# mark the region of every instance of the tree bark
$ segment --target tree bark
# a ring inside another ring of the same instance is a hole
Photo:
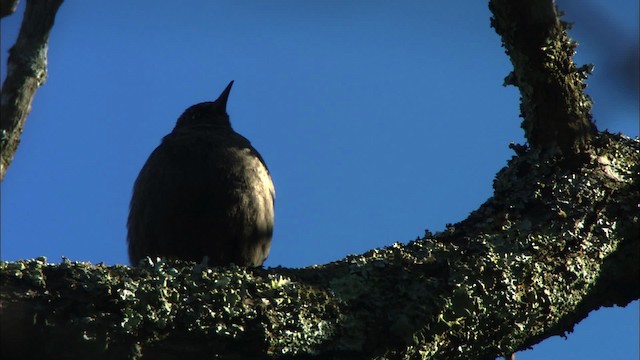
[[[576,157],[589,143],[596,130],[591,118],[591,99],[583,91],[586,86],[584,82],[593,67],[589,65],[578,68],[572,60],[577,44],[569,38],[566,30],[571,26],[559,19],[554,1],[524,0],[520,1],[502,0],[491,0],[489,6],[493,14],[491,24],[502,38],[503,45],[515,69],[505,80],[505,84],[516,85],[521,92],[521,107],[522,126],[529,144],[533,149],[543,149],[547,151],[562,151],[568,160],[589,159],[585,157]]]
[[[544,56],[522,55],[515,44],[522,29],[549,23],[549,2],[541,14],[530,0],[519,5],[501,0],[492,2],[493,22],[514,62],[514,75],[522,92],[523,126],[531,147],[515,146],[516,154],[496,176],[493,196],[466,219],[437,234],[426,233],[424,237],[405,244],[398,243],[323,265],[299,269],[208,268],[201,265],[155,259],[137,267],[95,265],[65,261],[55,266],[42,259],[0,263],[1,357],[22,357],[118,359],[125,358],[162,359],[207,358],[234,359],[311,358],[334,359],[490,359],[527,348],[551,336],[564,334],[592,311],[604,306],[623,306],[640,297],[640,215],[640,140],[595,131],[582,85],[584,73],[560,71],[555,65],[571,68],[573,52],[560,21],[551,22],[555,30],[543,32],[545,44],[556,44],[563,60],[556,64]],[[510,25],[503,21],[513,16],[517,21]]]
[[[63,0],[27,0],[25,14],[16,44],[10,49],[7,67],[7,76],[2,87],[0,110],[1,155],[0,160],[0,180],[4,179],[5,174],[15,155],[20,139],[36,90],[43,85],[47,77],[47,57],[49,33],[54,23],[56,13]],[[15,11],[18,1],[8,2],[3,1],[2,10],[3,17]]]

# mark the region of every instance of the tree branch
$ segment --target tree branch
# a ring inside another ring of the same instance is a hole
[[[464,221],[435,236],[429,235],[405,245],[397,244],[329,264],[301,269],[276,269],[207,268],[199,265],[157,261],[138,268],[97,266],[67,262],[50,266],[39,260],[0,264],[2,343],[3,356],[32,351],[34,356],[58,352],[63,359],[67,354],[56,345],[64,341],[69,352],[100,358],[134,358],[142,353],[147,359],[173,359],[208,355],[223,358],[275,358],[287,355],[308,359],[318,354],[343,358],[489,358],[527,348],[547,337],[567,332],[589,312],[603,306],[624,305],[640,297],[640,271],[636,256],[640,249],[638,216],[640,155],[640,141],[603,133],[595,139],[594,161],[576,172],[562,169],[554,158],[540,158],[534,153],[515,158],[495,177],[495,195]]]
[[[16,44],[10,49],[7,67],[7,76],[2,87],[2,98],[0,106],[0,124],[1,146],[0,179],[3,179],[7,169],[12,161],[18,146],[25,122],[31,108],[31,104],[36,91],[46,81],[47,73],[47,55],[49,34],[54,22],[55,15],[63,0],[27,0],[25,14]],[[3,15],[5,6],[3,1]]]
[[[583,91],[586,86],[584,81],[593,68],[587,65],[578,69],[572,59],[577,44],[568,37],[567,31],[569,24],[558,19],[554,1],[526,0],[519,1],[503,0],[491,0],[489,6],[493,14],[491,25],[502,38],[503,43],[514,67],[513,71],[505,80],[505,84],[518,86],[521,94],[521,107],[522,126],[529,144],[534,149],[543,149],[547,151],[562,151],[566,157],[578,154],[588,145],[596,130],[591,120],[591,99]]]
[[[118,358],[173,359],[194,358],[249,359],[291,358],[390,359],[488,359],[527,348],[550,336],[566,333],[591,311],[603,306],[624,305],[640,297],[640,271],[637,255],[640,251],[638,204],[640,200],[640,141],[606,133],[584,133],[593,130],[589,112],[575,72],[563,73],[573,91],[564,91],[554,67],[540,67],[521,59],[514,62],[514,75],[522,92],[524,125],[532,150],[521,150],[496,176],[493,196],[463,221],[438,234],[429,234],[407,244],[396,244],[320,266],[297,269],[208,268],[197,264],[154,260],[135,268],[66,262],[54,266],[41,259],[0,264],[0,341],[2,358],[23,357],[114,359]],[[519,6],[492,0],[496,30],[511,34],[498,18],[514,16],[524,24],[548,24],[549,8],[529,19],[521,8],[507,13],[501,6]],[[551,30],[549,43],[560,44],[567,34]],[[568,150],[581,152],[581,160],[567,166]],[[505,45],[512,56],[518,52],[508,39],[505,35]],[[564,45],[565,56],[570,59],[573,47]],[[552,95],[544,94],[545,81]],[[555,145],[562,151],[549,151]]]

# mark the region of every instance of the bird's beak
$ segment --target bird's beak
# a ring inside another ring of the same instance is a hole
[[[234,82],[233,80],[232,80],[223,91],[220,95],[215,101],[215,103],[220,104],[225,111],[226,111],[226,106],[228,97],[232,86]]]

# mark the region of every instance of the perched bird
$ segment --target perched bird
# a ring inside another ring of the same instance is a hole
[[[178,119],[173,131],[164,137],[161,143],[151,154],[141,170],[134,185],[127,226],[128,230],[128,250],[131,263],[135,265],[146,256],[188,260],[200,263],[206,255],[209,265],[215,266],[233,263],[240,266],[261,266],[269,254],[274,222],[274,208],[275,190],[268,170],[262,157],[247,139],[233,130],[226,109],[226,104],[233,82],[232,80],[216,101],[196,104],[187,109]]]

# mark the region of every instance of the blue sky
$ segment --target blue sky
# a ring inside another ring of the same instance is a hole
[[[465,218],[492,194],[492,178],[513,154],[507,147],[510,142],[522,142],[517,88],[501,86],[511,66],[490,23],[487,2],[367,1],[193,1],[177,7],[175,2],[67,1],[61,6],[50,40],[48,81],[37,93],[16,157],[2,184],[2,261],[44,256],[56,263],[64,256],[72,260],[127,264],[125,225],[132,185],[144,161],[186,107],[216,98],[230,80],[236,80],[227,106],[234,128],[252,141],[268,163],[276,186],[276,225],[271,255],[264,266],[298,267],[323,263],[398,241],[405,242]],[[597,65],[587,90],[594,100],[594,115],[598,128],[638,136],[638,81],[623,61],[638,44],[638,2],[628,0],[560,2],[575,25],[571,34],[579,43],[577,62]],[[556,337],[518,355],[518,359],[638,359],[638,305],[637,301],[624,309],[604,309],[591,314],[566,340]],[[15,41],[25,1],[15,15],[2,21],[2,73],[5,77],[7,50]]]

